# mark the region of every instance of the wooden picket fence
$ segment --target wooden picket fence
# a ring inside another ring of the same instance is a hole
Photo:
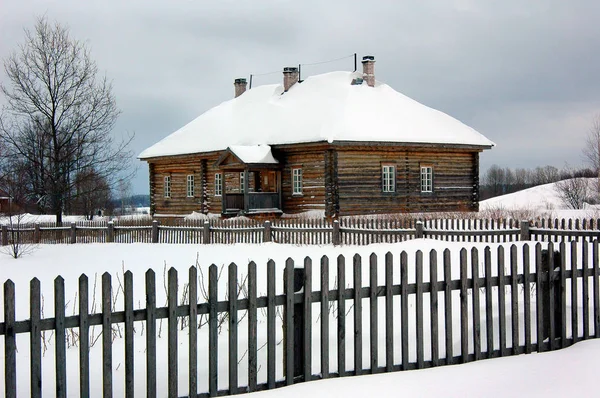
[[[249,219],[213,220],[172,220],[162,223],[157,220],[134,220],[112,222],[100,221],[87,221],[58,226],[54,224],[36,224],[13,226],[3,225],[0,229],[0,244],[5,246],[13,242],[28,244],[94,243],[151,243],[206,244],[258,243],[269,242],[307,245],[340,244],[363,245],[377,243],[394,243],[417,238],[429,238],[448,241],[501,243],[522,240],[565,242],[575,239],[591,240],[600,238],[600,219],[581,220],[547,219],[526,222],[513,220],[469,219],[422,220],[379,217],[381,218],[345,218],[331,222],[320,219],[284,219],[261,222]]]
[[[505,247],[500,245],[494,254],[488,246],[483,250],[460,250],[458,263],[453,263],[451,251],[423,253],[417,250],[413,262],[405,251],[396,258],[389,252],[382,259],[373,254],[368,258],[368,284],[362,281],[363,258],[356,254],[352,259],[351,274],[346,273],[346,258],[340,256],[333,260],[337,284],[331,286],[330,259],[323,256],[314,270],[320,286],[313,286],[313,260],[307,257],[299,269],[290,258],[285,264],[283,294],[276,295],[276,264],[270,260],[266,267],[267,291],[265,296],[257,297],[257,264],[250,262],[247,268],[247,298],[238,298],[238,265],[228,266],[227,299],[219,301],[217,265],[210,265],[208,275],[208,299],[199,303],[197,267],[190,268],[188,283],[189,304],[178,304],[179,284],[177,270],[168,270],[168,305],[157,308],[155,272],[150,270],[145,273],[145,309],[133,309],[133,273],[124,274],[124,311],[113,311],[111,274],[102,275],[102,313],[89,314],[88,278],[84,275],[79,278],[78,315],[65,316],[65,286],[62,276],[55,279],[54,318],[40,319],[40,281],[33,279],[30,286],[30,319],[15,320],[15,285],[10,279],[4,283],[4,322],[0,323],[0,335],[4,336],[5,395],[9,398],[18,397],[16,354],[18,334],[30,334],[31,397],[41,397],[43,383],[41,369],[42,331],[54,331],[56,366],[56,395],[61,398],[76,392],[66,390],[67,366],[79,367],[79,395],[90,395],[90,368],[89,345],[90,327],[97,325],[102,327],[102,385],[104,396],[112,396],[113,344],[111,329],[115,324],[124,324],[125,396],[134,397],[134,354],[134,322],[143,322],[146,330],[146,396],[163,396],[165,392],[157,390],[156,361],[166,361],[157,354],[156,326],[159,319],[167,319],[168,397],[179,397],[178,382],[178,321],[186,318],[189,349],[187,395],[197,397],[210,397],[269,389],[304,381],[362,374],[408,370],[463,363],[483,359],[564,348],[580,340],[600,337],[600,275],[598,241],[584,241],[558,244],[560,251],[555,253],[554,243]],[[219,332],[219,319],[227,319],[228,387],[220,390],[218,384]],[[258,383],[257,328],[259,314],[267,320],[267,365],[265,381]],[[65,332],[73,328],[80,330],[79,363],[66,363]],[[208,391],[198,392],[198,353],[208,356]],[[246,361],[239,357],[239,319],[246,317],[248,342]],[[276,322],[281,308],[284,331],[283,358],[276,356]],[[198,317],[208,317],[208,341],[198,341]],[[248,380],[239,381],[238,366],[247,366]],[[313,362],[312,345],[318,339],[320,359]],[[330,366],[331,347],[336,347],[337,366]],[[368,309],[369,330],[363,330],[363,312]],[[460,337],[460,351],[454,352],[454,332]],[[283,378],[276,377],[277,364],[284,362]],[[353,355],[346,359],[346,346],[352,339]],[[368,344],[369,360],[363,362],[363,344]],[[335,341],[330,341],[330,328],[336,328]],[[452,269],[460,269],[460,278],[452,277]],[[380,271],[385,275],[383,285],[377,281]],[[380,347],[385,347],[385,358],[379,359]],[[319,339],[313,338],[313,327],[318,328]],[[332,323],[331,303],[337,306]],[[416,337],[409,336],[409,330],[416,330]],[[379,320],[384,321],[385,328],[379,329]],[[312,303],[320,303],[317,312]]]

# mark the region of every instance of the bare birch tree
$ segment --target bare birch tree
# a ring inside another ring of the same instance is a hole
[[[44,17],[37,20],[33,30],[25,29],[25,42],[5,60],[4,65],[9,84],[0,84],[0,92],[5,96],[7,104],[0,116],[0,140],[9,158],[25,166],[29,177],[27,185],[32,200],[36,201],[42,209],[56,215],[57,222],[61,222],[63,213],[76,197],[84,193],[77,186],[94,184],[82,184],[81,177],[97,178],[111,185],[124,178],[123,171],[127,171],[133,157],[128,148],[133,136],[118,141],[114,139],[111,132],[120,113],[110,83],[105,76],[98,77],[98,69],[87,46],[71,37],[68,28],[57,23],[52,24]]]

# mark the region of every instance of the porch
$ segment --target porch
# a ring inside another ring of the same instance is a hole
[[[279,162],[273,158],[269,146],[254,146],[252,147],[231,147],[226,150],[217,162],[217,166],[222,170],[222,215],[231,216],[240,214],[251,215],[270,213],[282,214],[281,173]]]

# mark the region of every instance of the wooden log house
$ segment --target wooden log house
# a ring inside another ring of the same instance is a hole
[[[490,140],[452,117],[414,101],[374,79],[374,57],[366,56],[362,60],[363,72],[333,72],[310,77],[299,83],[297,67],[283,68],[283,85],[266,85],[246,90],[246,79],[235,79],[235,98],[209,110],[185,126],[141,153],[139,158],[148,162],[152,214],[156,216],[182,216],[195,212],[229,215],[257,215],[322,211],[326,217],[380,213],[446,211],[478,211],[479,153],[495,145]]]

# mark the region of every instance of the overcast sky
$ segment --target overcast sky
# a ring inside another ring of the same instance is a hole
[[[115,128],[115,135],[134,132],[133,151],[137,154],[207,110],[233,97],[233,78],[280,70],[286,66],[330,60],[352,54],[376,56],[375,77],[411,98],[447,113],[479,131],[498,145],[480,156],[482,173],[493,163],[503,167],[578,166],[583,163],[581,150],[593,119],[600,111],[600,0],[515,0],[293,1],[180,1],[64,0],[56,1],[0,0],[0,58],[4,59],[24,39],[23,28],[32,26],[40,14],[69,26],[72,36],[87,43],[100,70],[113,81],[115,95],[122,114]],[[352,58],[303,68],[303,76],[335,70],[353,70]],[[147,163],[141,162],[133,184],[133,193],[148,193]],[[282,74],[278,73],[254,78],[254,85],[279,82]],[[0,80],[6,83],[6,74],[1,70]]]

